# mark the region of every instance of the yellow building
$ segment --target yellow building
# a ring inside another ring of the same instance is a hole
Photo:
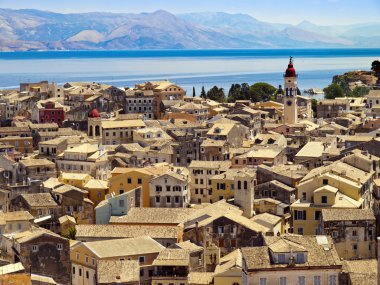
[[[159,163],[149,167],[141,168],[114,168],[111,174],[112,176],[109,180],[109,193],[113,193],[117,195],[130,191],[138,187],[142,187],[142,207],[150,207],[150,181],[155,175],[159,175],[165,173],[170,169],[169,164],[165,163]]]
[[[218,285],[243,284],[242,263],[242,254],[240,249],[238,249],[225,256],[220,259],[220,263],[216,266],[214,274],[214,285]]]
[[[140,270],[140,281],[147,281],[149,278],[149,270],[152,270],[152,263],[159,253],[165,248],[150,237],[140,237],[136,238],[133,238],[106,240],[89,242],[72,241],[70,248],[70,258],[72,266],[72,285],[96,285],[97,265],[100,260],[106,260],[110,261],[115,260],[133,260],[139,262]]]
[[[338,161],[330,165],[314,169],[305,176],[297,186],[298,196],[299,199],[291,205],[291,209],[293,218],[293,232],[299,234],[308,235],[321,234],[322,230],[321,225],[321,213],[322,209],[334,208],[347,209],[369,208],[371,204],[371,199],[373,175],[374,172],[369,168],[369,172],[362,170],[342,161]]]
[[[85,173],[74,173],[62,172],[58,178],[59,181],[79,188],[84,189],[85,184],[92,178],[89,174]]]
[[[216,202],[223,199],[227,200],[233,198],[234,198],[236,189],[238,190],[245,189],[254,189],[256,179],[255,171],[251,169],[229,169],[225,172],[220,174],[215,175],[211,178],[212,188],[212,202]],[[244,182],[248,185],[244,188]]]
[[[105,200],[106,195],[109,193],[108,182],[103,180],[97,179],[91,179],[84,185],[84,189],[88,191],[89,195],[89,199],[94,203],[94,207],[96,207],[101,201]]]

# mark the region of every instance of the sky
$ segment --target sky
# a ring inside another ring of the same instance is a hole
[[[92,12],[96,11],[107,12],[135,13],[146,12],[151,12],[162,9],[175,14],[183,13],[208,11],[215,12],[238,13],[248,14],[260,20],[268,22],[280,23],[297,24],[305,20],[321,25],[342,25],[359,23],[376,22],[380,22],[380,0],[264,0],[236,0],[232,1],[228,0],[0,0],[0,8],[23,9],[36,9],[45,10],[63,13]]]

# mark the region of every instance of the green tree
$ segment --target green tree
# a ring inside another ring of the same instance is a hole
[[[340,85],[336,83],[332,83],[327,87],[323,89],[323,90],[325,94],[325,99],[334,99],[338,97],[344,97],[344,90]]]
[[[372,62],[371,69],[373,71],[378,75],[380,74],[380,61],[378,60],[376,60]]]
[[[75,227],[70,227],[72,228],[69,228],[67,235],[64,236],[69,239],[74,240],[76,239],[76,229]]]
[[[361,87],[357,86],[350,92],[349,97],[362,97],[368,94],[369,90],[367,87]]]
[[[207,93],[207,95],[206,95],[208,99],[213,100],[219,102],[224,102],[226,98],[225,97],[224,91],[223,88],[218,88],[217,86],[213,86]]]
[[[277,89],[273,86],[267,83],[263,82],[258,82],[251,86],[249,90],[250,96],[249,96],[251,101],[254,102],[266,101],[275,99],[275,93]]]
[[[227,100],[229,102],[235,102],[237,100],[241,100],[243,99],[242,95],[241,88],[240,84],[232,84],[230,88],[228,93]]]
[[[196,97],[195,87],[193,86],[192,92],[192,96],[195,97]]]
[[[206,99],[206,94],[204,86],[202,86],[200,97]]]
[[[311,100],[311,104],[313,112],[313,117],[316,117],[317,112],[317,108],[318,100],[317,100],[313,98]]]

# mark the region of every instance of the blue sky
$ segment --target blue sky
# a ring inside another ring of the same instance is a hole
[[[173,13],[180,13],[210,11],[218,11],[230,13],[244,13],[249,14],[260,20],[271,22],[276,22],[296,24],[303,20],[307,20],[317,24],[327,25],[334,24],[347,24],[367,22],[380,22],[380,0],[263,0],[194,0],[0,0],[0,8],[6,8],[21,9],[28,8],[46,10],[65,13],[80,12],[102,11],[115,12],[128,12],[135,13],[156,11],[154,10],[163,9]]]

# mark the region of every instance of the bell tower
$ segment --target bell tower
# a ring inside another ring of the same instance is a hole
[[[284,75],[284,102],[283,124],[293,124],[297,123],[298,118],[297,101],[297,76],[296,71],[293,66],[293,59],[291,56],[289,63]]]

